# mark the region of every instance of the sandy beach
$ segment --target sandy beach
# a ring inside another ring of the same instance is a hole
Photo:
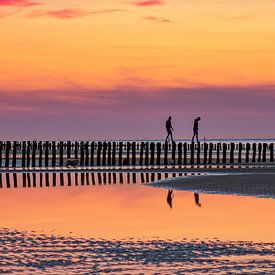
[[[260,168],[224,169],[194,169],[195,173],[204,172],[202,175],[186,176],[166,179],[149,184],[156,187],[168,188],[178,190],[183,190],[201,193],[231,194],[271,198],[275,198],[275,167],[262,167]]]

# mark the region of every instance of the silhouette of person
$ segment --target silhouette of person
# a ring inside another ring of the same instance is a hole
[[[171,209],[172,209],[172,201],[174,194],[173,195],[173,190],[171,189],[168,190],[167,198],[167,202]]]
[[[174,142],[173,138],[172,131],[174,131],[173,126],[172,128],[171,117],[170,115],[167,121],[166,120],[166,124],[167,136],[165,142],[167,142],[170,136],[172,142]]]
[[[195,203],[197,206],[201,207],[201,203],[199,201],[199,194],[198,193],[194,193]]]
[[[198,122],[202,119],[199,117],[197,117],[194,121],[193,131],[192,144],[194,141],[195,136],[197,140],[197,143],[199,143],[198,136],[199,127],[198,126]]]

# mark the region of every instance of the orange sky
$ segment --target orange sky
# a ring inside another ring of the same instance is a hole
[[[2,139],[35,138],[88,138],[92,139],[135,138],[159,138],[166,133],[162,123],[171,115],[174,119],[176,128],[180,127],[175,138],[189,138],[194,117],[200,115],[203,119],[202,135],[207,138],[260,137],[270,138],[275,136],[275,128],[268,126],[273,124],[275,112],[272,104],[275,94],[275,2],[271,0],[256,1],[216,0],[205,1],[201,0],[186,1],[182,0],[80,0],[76,1],[54,0],[0,0],[0,98],[0,122],[2,126]],[[83,127],[88,123],[90,128]]]
[[[160,1],[123,1],[119,0],[103,1],[57,1],[1,0],[0,4],[1,28],[0,62],[5,65],[0,68],[0,84],[3,89],[16,90],[69,88],[78,85],[90,88],[102,88],[126,85],[140,86],[144,87],[222,85],[251,85],[274,84],[275,62],[275,1],[266,1],[208,1],[206,6],[204,1],[184,1],[180,0]]]

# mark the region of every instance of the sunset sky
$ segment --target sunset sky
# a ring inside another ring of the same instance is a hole
[[[202,117],[201,126],[201,136],[206,138],[275,137],[275,0],[269,0],[128,0],[0,0],[0,107],[1,139],[102,139],[153,138],[162,139],[165,135],[164,123],[168,116],[172,115],[176,138],[190,138],[193,120],[198,115]]]

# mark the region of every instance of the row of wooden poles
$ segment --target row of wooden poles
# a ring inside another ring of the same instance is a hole
[[[0,173],[0,188],[36,187],[65,186],[92,185],[121,184],[128,183],[126,184],[147,183],[152,182],[166,178],[171,177],[183,176],[187,176],[189,174],[187,173],[142,173],[102,172],[87,172],[77,173],[79,172],[71,173],[43,173]]]
[[[78,160],[78,166],[106,166],[117,165],[121,166],[126,165],[165,165],[172,164],[176,165],[213,164],[225,164],[274,162],[274,143],[261,143],[255,144],[245,143],[205,143],[201,144],[187,143],[177,143],[143,142],[139,143],[133,142],[55,142],[43,141],[37,142],[8,142],[0,142],[0,167],[47,167],[66,166],[67,160],[72,159]]]

